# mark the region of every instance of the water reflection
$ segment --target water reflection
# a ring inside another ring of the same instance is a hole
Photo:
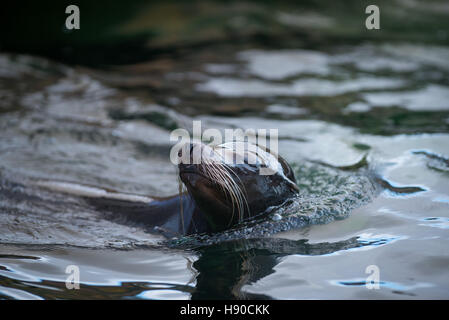
[[[246,292],[241,289],[245,286],[254,283],[275,272],[274,269],[283,257],[293,255],[318,256],[327,255],[351,249],[383,245],[388,243],[392,240],[381,238],[377,239],[353,237],[346,240],[336,242],[310,243],[306,240],[271,239],[256,239],[227,242],[201,248],[195,250],[199,255],[193,266],[199,273],[196,279],[197,283],[195,289],[192,293],[192,299],[270,299],[271,297],[266,295]]]

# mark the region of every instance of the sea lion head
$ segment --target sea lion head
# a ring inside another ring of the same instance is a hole
[[[292,169],[284,159],[266,149],[247,142],[230,142],[213,147],[199,143],[185,144],[178,154],[181,159],[178,166],[181,180],[187,188],[188,192],[205,216],[213,231],[223,230],[244,220],[264,213],[269,207],[278,205],[297,193],[298,189]]]

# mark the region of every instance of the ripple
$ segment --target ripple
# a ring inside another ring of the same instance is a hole
[[[359,78],[342,81],[334,81],[318,79],[300,79],[288,84],[283,84],[257,80],[243,80],[231,78],[215,78],[199,84],[195,87],[198,91],[211,92],[215,93],[222,97],[259,97],[282,96],[332,96],[361,90],[374,89],[385,89],[398,88],[405,85],[405,81],[400,79],[396,79],[381,77],[361,77]]]
[[[392,243],[397,241],[398,240],[402,240],[408,238],[404,236],[379,235],[363,234],[361,234],[358,239],[358,240],[364,247],[369,246],[373,246],[375,247],[384,245]]]
[[[144,291],[136,296],[136,298],[147,299],[155,299],[184,300],[190,299],[191,295],[190,293],[178,291],[179,290],[162,289],[160,290],[148,290]]]
[[[427,217],[419,220],[427,223],[422,223],[418,225],[422,226],[425,226],[438,228],[443,229],[449,229],[449,218],[445,217]]]
[[[0,299],[2,295],[8,298],[24,300],[44,300],[43,298],[25,291],[23,290],[16,289],[2,286],[0,286]]]
[[[333,285],[345,287],[365,287],[368,285],[379,285],[380,288],[386,288],[394,290],[404,291],[408,291],[413,290],[420,288],[427,288],[435,286],[430,283],[423,282],[417,283],[411,285],[407,285],[396,282],[384,281],[375,282],[371,281],[367,281],[363,278],[354,278],[356,279],[340,280],[330,280],[329,282]],[[374,288],[370,290],[375,290]]]
[[[397,92],[367,93],[362,96],[369,105],[377,107],[386,107],[399,106],[412,111],[445,111],[449,110],[449,88],[447,87],[435,84],[431,84],[423,89],[415,91]]]

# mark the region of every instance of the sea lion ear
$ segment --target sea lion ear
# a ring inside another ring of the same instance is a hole
[[[294,183],[296,184],[296,181],[293,170],[289,164],[288,165],[287,161],[280,156],[278,154],[278,160],[281,165],[283,169],[284,175]]]

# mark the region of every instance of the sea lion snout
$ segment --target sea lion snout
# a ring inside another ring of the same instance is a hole
[[[201,143],[197,143],[193,142],[194,143],[187,143],[182,146],[178,152],[178,164],[182,164],[186,165],[193,164],[201,164],[202,162],[219,161],[221,160],[217,158],[216,159],[216,155],[213,149],[207,145]]]

